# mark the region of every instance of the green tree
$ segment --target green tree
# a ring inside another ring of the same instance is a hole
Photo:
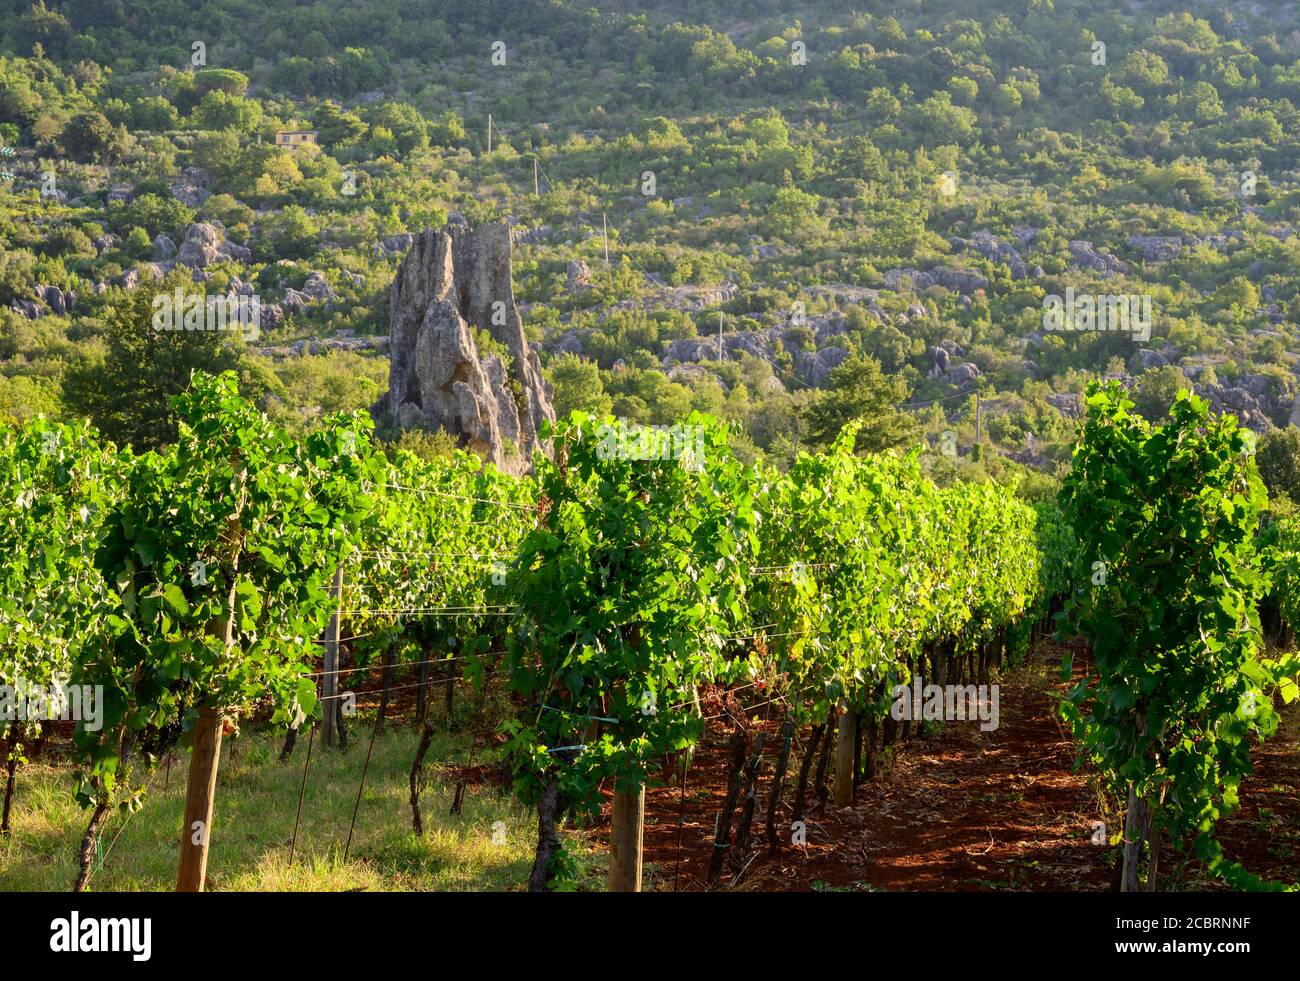
[[[964,106],[974,106],[978,100],[979,88],[978,84],[974,79],[963,76],[956,76],[949,81],[948,90],[954,103]]]
[[[0,118],[12,121],[30,129],[40,115],[44,104],[42,96],[31,88],[24,80],[10,77],[0,81]]]
[[[128,234],[123,248],[133,259],[142,260],[149,256],[152,248],[152,241],[147,231],[139,226],[133,226]]]
[[[127,204],[111,206],[106,217],[116,233],[127,234],[134,227],[144,228],[151,238],[161,233],[175,237],[195,218],[195,211],[170,196],[165,198],[154,193],[145,193]]]
[[[367,126],[356,114],[342,110],[335,102],[325,101],[315,113],[314,122],[319,141],[324,147],[333,147],[354,142],[366,133]]]
[[[1249,318],[1256,314],[1260,305],[1260,295],[1256,286],[1244,276],[1237,276],[1229,280],[1217,288],[1210,298],[1208,305],[1211,310],[1224,312],[1235,318]]]
[[[69,226],[63,226],[50,233],[43,246],[43,250],[46,254],[74,259],[94,258],[97,252],[90,238],[80,229]]]
[[[1133,397],[1137,412],[1149,421],[1156,422],[1165,418],[1181,391],[1192,389],[1191,383],[1180,367],[1172,365],[1166,365],[1146,372],[1139,377]]]
[[[1296,503],[1300,503],[1300,430],[1292,424],[1284,428],[1270,431],[1259,439],[1256,455],[1256,462],[1262,479],[1271,495],[1284,494]]]
[[[65,382],[65,402],[72,413],[90,418],[97,428],[116,443],[128,444],[138,451],[157,448],[176,440],[177,419],[172,399],[188,388],[194,371],[222,372],[239,369],[241,356],[234,332],[159,329],[154,326],[155,297],[169,296],[172,289],[192,290],[194,285],[186,276],[172,275],[162,285],[158,291],[138,289],[108,308],[105,318],[107,352],[103,360],[70,369]]]
[[[608,414],[612,407],[612,398],[605,392],[598,365],[568,353],[555,360],[550,367],[550,378],[555,390],[553,400],[557,418],[566,419],[572,411],[578,410],[601,416]]]
[[[195,110],[194,117],[200,127],[211,130],[222,130],[231,129],[246,133],[255,130],[261,121],[263,113],[261,105],[258,101],[232,95],[220,90],[214,90],[206,93]]]
[[[963,143],[975,132],[976,113],[967,107],[954,105],[951,96],[946,92],[937,92],[918,105],[913,106],[905,115],[909,128],[920,134],[922,142],[928,146]]]
[[[208,68],[195,73],[194,84],[197,93],[201,96],[209,92],[219,91],[232,96],[241,97],[247,93],[249,80],[247,76],[235,70],[218,68]]]
[[[868,181],[878,180],[885,173],[886,167],[881,151],[865,136],[855,136],[846,140],[839,154],[838,161],[839,169],[846,175]]]
[[[1122,81],[1140,93],[1151,95],[1166,90],[1170,84],[1169,68],[1165,61],[1157,54],[1147,51],[1139,50],[1131,53],[1123,60],[1119,70],[1119,76]]]
[[[429,125],[429,136],[432,143],[437,146],[447,148],[464,145],[467,139],[467,134],[463,119],[453,110],[445,110],[432,120]]]
[[[822,198],[794,187],[785,187],[777,192],[767,212],[767,223],[770,233],[780,239],[798,239],[806,237],[826,227],[826,221],[817,213]]]
[[[1130,88],[1115,83],[1108,77],[1103,77],[1100,86],[1100,93],[1112,116],[1117,119],[1141,109],[1145,103],[1144,99]]]
[[[870,356],[862,355],[848,359],[830,372],[830,389],[819,394],[805,412],[808,441],[815,446],[830,447],[848,423],[861,422],[854,450],[859,453],[876,452],[906,444],[916,436],[916,427],[910,416],[896,407],[909,396],[908,386],[902,378],[884,376],[878,361]]]
[[[383,103],[374,109],[369,118],[372,126],[385,128],[390,131],[399,152],[405,155],[427,148],[429,144],[429,126],[415,107],[405,103]]]
[[[93,110],[76,114],[67,123],[59,137],[60,144],[69,157],[82,162],[97,162],[103,159],[117,157],[119,151],[113,126],[103,114]]]
[[[229,233],[235,237],[242,239],[247,237],[249,229],[256,217],[253,210],[229,194],[217,194],[210,197],[203,203],[202,212],[205,218],[211,218],[220,221]]]
[[[232,131],[223,130],[214,132],[200,133],[195,137],[192,154],[194,164],[209,171],[220,181],[229,181],[239,173],[242,160],[238,134]]]
[[[131,111],[131,125],[135,130],[165,131],[175,129],[178,124],[178,114],[176,109],[165,97],[156,95],[142,98],[133,105]]]
[[[282,258],[305,258],[315,250],[318,236],[318,225],[304,209],[296,205],[292,205],[267,217],[259,223],[256,247],[271,261]]]
[[[18,19],[14,33],[14,39],[19,51],[31,51],[38,45],[50,54],[57,56],[64,54],[75,33],[71,24],[63,14],[47,8],[44,0],[38,0],[37,4],[32,4],[27,13]]]
[[[278,89],[301,94],[306,92],[311,85],[312,69],[313,65],[311,59],[295,55],[283,59],[278,62],[271,75],[271,85]]]

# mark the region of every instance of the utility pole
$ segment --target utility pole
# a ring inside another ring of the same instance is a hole
[[[981,431],[980,398],[978,391],[974,394],[975,406],[976,436],[975,441],[977,448],[981,441]]]
[[[488,115],[487,140],[487,152],[489,155],[492,151],[492,136],[493,122],[492,115],[490,112]]]
[[[607,271],[610,267],[608,237],[607,220],[605,212],[602,211],[602,228],[604,240],[604,247],[605,265]]]
[[[719,353],[719,360],[721,361],[725,359],[725,350],[723,344],[723,327],[724,313],[720,309],[719,314],[719,331],[718,335]]]
[[[538,160],[534,156],[533,163],[534,189],[534,196],[539,198],[539,181],[538,177],[539,167]]]

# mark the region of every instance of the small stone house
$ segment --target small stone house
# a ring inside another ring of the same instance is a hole
[[[276,146],[291,150],[308,143],[317,144],[317,131],[294,130],[292,131],[277,131],[275,135],[275,142]]]

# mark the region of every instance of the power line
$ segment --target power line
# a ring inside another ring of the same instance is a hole
[[[976,393],[970,392],[964,392],[932,399],[900,404],[898,408],[904,408],[923,407],[942,402],[972,397]]]

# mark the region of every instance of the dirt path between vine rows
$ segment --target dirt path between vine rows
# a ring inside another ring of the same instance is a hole
[[[913,738],[889,755],[876,779],[859,785],[851,807],[839,809],[810,795],[806,847],[790,846],[790,798],[803,746],[797,743],[791,757],[785,805],[777,822],[785,844],[774,856],[766,846],[766,812],[778,741],[776,718],[762,720],[754,728],[767,732],[751,846],[744,858],[725,866],[718,887],[744,890],[1091,891],[1109,888],[1114,850],[1091,843],[1096,821],[1104,821],[1112,833],[1121,816],[1106,813],[1086,774],[1073,769],[1075,745],[1056,708],[1069,683],[1059,680],[1060,647],[1045,641],[1030,664],[1001,681],[999,728],[982,733],[977,723],[948,723],[932,739]],[[645,835],[646,889],[706,889],[715,821],[726,794],[731,727],[715,727],[708,734],[689,773],[684,798],[678,785],[648,790]],[[1290,712],[1281,737],[1256,750],[1256,772],[1243,786],[1241,811],[1223,823],[1221,838],[1229,854],[1257,873],[1294,880],[1300,841],[1300,763],[1297,759],[1298,713]],[[1173,854],[1162,860],[1179,888],[1215,888],[1196,868],[1175,867]]]

